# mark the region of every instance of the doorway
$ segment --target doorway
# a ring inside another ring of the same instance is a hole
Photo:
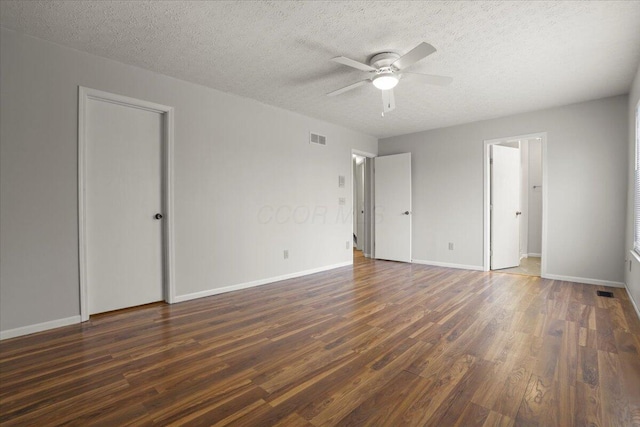
[[[351,154],[352,176],[352,205],[351,209],[352,213],[352,243],[354,260],[362,257],[373,258],[373,248],[374,224],[372,219],[373,205],[373,161],[374,155],[369,153],[353,150]]]
[[[81,317],[84,322],[92,314],[121,309],[163,300],[173,303],[172,256],[171,152],[172,142],[172,108],[91,89],[80,87],[79,95],[79,222]]]
[[[484,270],[532,276],[544,276],[546,269],[545,254],[546,231],[545,223],[546,215],[545,191],[546,187],[546,132],[485,141],[484,205]]]
[[[352,210],[353,216],[353,242],[354,258],[364,256],[365,239],[364,192],[365,188],[364,181],[365,175],[364,171],[365,167],[365,157],[353,153],[353,206]]]

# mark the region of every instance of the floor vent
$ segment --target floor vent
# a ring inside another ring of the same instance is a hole
[[[597,291],[597,295],[602,297],[613,298],[614,296],[612,292],[606,291]]]

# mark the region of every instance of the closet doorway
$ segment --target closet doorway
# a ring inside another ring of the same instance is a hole
[[[485,141],[485,249],[484,270],[532,276],[542,276],[546,270],[544,261],[545,231],[544,223],[545,211],[544,196],[546,172],[545,158],[546,148],[546,133],[528,135]]]

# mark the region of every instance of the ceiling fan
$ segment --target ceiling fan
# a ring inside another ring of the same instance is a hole
[[[366,79],[328,93],[327,96],[335,96],[369,83],[382,91],[383,107],[382,116],[395,108],[395,101],[393,89],[405,74],[419,79],[424,83],[442,86],[448,85],[454,80],[450,77],[417,73],[411,73],[403,70],[437,51],[435,48],[426,42],[422,42],[403,56],[390,52],[378,53],[371,58],[368,65],[343,56],[332,58],[332,61],[370,73],[370,77]]]

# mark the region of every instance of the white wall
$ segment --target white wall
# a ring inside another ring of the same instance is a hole
[[[627,160],[627,95],[603,99],[501,118],[379,140],[379,155],[412,152],[413,208],[413,258],[420,261],[483,267],[483,141],[541,132],[548,132],[548,185],[546,189],[548,205],[547,275],[618,285],[622,284],[624,255],[623,246],[627,180],[625,167]],[[447,242],[454,242],[455,251],[447,250]]]
[[[2,331],[74,317],[79,314],[77,203],[77,92],[80,85],[175,107],[175,240],[177,296],[187,296],[238,284],[351,262],[353,253],[344,244],[351,241],[351,149],[376,153],[378,139],[332,124],[60,46],[3,29],[0,38],[0,151],[1,155],[0,180],[0,327]],[[308,144],[309,130],[328,136],[327,147]],[[338,188],[338,175],[349,177],[344,188]],[[338,209],[338,197],[346,197],[346,206]],[[290,259],[283,260],[283,249],[289,249]],[[298,207],[296,217],[289,214]]]
[[[627,168],[627,183],[628,183],[626,219],[626,234],[625,251],[629,262],[625,266],[625,282],[639,315],[640,315],[640,260],[634,255],[629,252],[633,249],[634,232],[633,227],[634,193],[634,165],[635,151],[636,125],[635,121],[636,107],[640,101],[640,67],[637,72],[629,94],[628,105],[628,123]]]

